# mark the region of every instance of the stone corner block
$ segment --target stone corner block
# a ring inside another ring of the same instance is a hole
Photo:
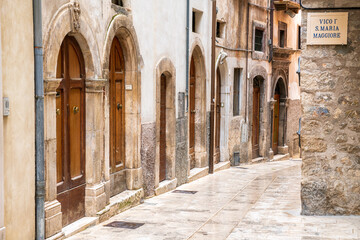
[[[102,183],[94,186],[87,186],[85,190],[85,202],[86,216],[96,216],[96,213],[105,207],[107,203],[107,200],[105,192],[105,184]]]
[[[278,150],[279,153],[284,155],[289,153],[289,149],[288,146],[280,146],[279,145]]]
[[[135,190],[139,189],[143,187],[143,179],[142,168],[140,167],[141,168],[131,169],[126,169],[126,180],[127,188],[130,190]]]
[[[45,237],[48,238],[62,231],[62,220],[61,203],[56,200],[53,201],[45,203]]]

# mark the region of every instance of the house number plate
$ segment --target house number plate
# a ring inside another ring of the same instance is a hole
[[[125,85],[125,90],[131,91],[133,88],[133,86],[131,85]]]

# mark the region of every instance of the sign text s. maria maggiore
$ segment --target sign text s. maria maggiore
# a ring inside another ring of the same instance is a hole
[[[332,12],[330,13],[308,13],[307,39],[307,44],[312,45],[347,45],[348,20],[348,12]]]

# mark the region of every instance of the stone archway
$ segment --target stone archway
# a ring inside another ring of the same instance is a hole
[[[85,153],[86,162],[85,169],[86,182],[85,199],[85,216],[93,216],[106,205],[104,187],[102,183],[101,173],[103,145],[102,137],[104,132],[101,127],[101,123],[96,122],[96,116],[103,115],[103,110],[101,107],[97,108],[91,107],[95,105],[102,106],[104,81],[99,78],[101,75],[101,68],[98,48],[91,30],[87,23],[88,21],[85,15],[80,14],[80,7],[78,2],[70,2],[60,7],[51,20],[44,33],[44,103],[45,145],[46,192],[45,215],[46,238],[47,238],[61,231],[62,225],[62,220],[61,205],[56,199],[57,189],[56,166],[56,90],[60,83],[61,79],[56,78],[58,57],[61,44],[66,35],[73,37],[79,45],[84,58],[85,72],[81,77],[85,79],[85,122],[86,120]],[[98,126],[94,128],[91,126]]]
[[[130,190],[138,189],[142,187],[142,174],[140,150],[141,134],[141,73],[140,66],[142,62],[136,33],[132,21],[129,17],[122,15],[118,15],[111,20],[107,33],[103,50],[103,77],[106,81],[104,107],[105,105],[105,153],[104,176],[108,200],[109,199],[111,186],[110,179],[109,163],[110,159],[110,137],[109,86],[109,76],[110,52],[113,41],[116,37],[119,42],[122,49],[125,61],[125,127],[126,131],[125,136],[125,170],[126,188]]]
[[[267,99],[267,72],[263,66],[257,65],[251,71],[250,76],[248,96],[248,103],[249,107],[248,111],[249,119],[249,141],[251,141],[251,159],[259,157],[266,157],[267,154],[266,149],[268,145],[266,139],[268,126],[266,124],[268,117],[267,115],[268,111],[266,103]],[[258,132],[253,130],[256,125],[254,125],[254,120],[256,119],[254,115],[256,112],[254,108],[254,92],[256,87],[258,87],[258,111]],[[257,155],[255,152],[256,148],[254,148],[254,141],[257,136],[258,138],[258,150]],[[255,137],[254,134],[259,134]]]
[[[199,168],[204,167],[208,165],[206,147],[206,72],[204,56],[204,52],[201,43],[198,41],[196,41],[191,49],[190,65],[193,60],[194,73],[195,91],[195,95],[193,99],[194,103],[191,102],[191,93],[189,93],[189,107],[192,103],[195,111],[192,113],[192,109],[189,109],[189,115],[194,113],[194,152],[195,162],[194,167]]]
[[[166,79],[166,144],[166,180],[175,180],[175,184],[171,184],[176,186],[175,171],[175,165],[176,133],[175,125],[176,121],[175,108],[175,101],[176,91],[175,87],[176,79],[176,71],[174,66],[170,59],[166,58],[162,58],[157,65],[155,75],[156,81],[156,149],[155,172],[155,188],[159,188],[160,179],[160,175],[159,171],[160,167],[160,126],[161,122],[160,118],[161,98],[161,79],[164,75]]]
[[[285,81],[284,75],[279,75],[274,83],[272,90],[272,98],[270,102],[271,106],[271,122],[272,126],[271,133],[271,146],[272,154],[283,153],[281,154],[287,153],[286,140],[287,118],[287,107],[288,97],[286,79]]]

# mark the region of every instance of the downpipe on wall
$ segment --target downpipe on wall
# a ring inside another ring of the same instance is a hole
[[[190,42],[189,38],[190,32],[190,0],[187,0],[186,5],[186,45],[186,90],[185,94],[186,100],[186,107],[185,111],[188,112],[189,102],[188,96],[189,86],[189,57]]]
[[[45,188],[45,173],[44,150],[44,96],[43,73],[43,59],[42,36],[42,19],[41,0],[33,0],[33,20],[34,42],[34,63],[35,97],[35,159],[36,175],[35,208],[36,217],[35,221],[36,239],[41,240],[45,239],[45,216],[44,212]]]

